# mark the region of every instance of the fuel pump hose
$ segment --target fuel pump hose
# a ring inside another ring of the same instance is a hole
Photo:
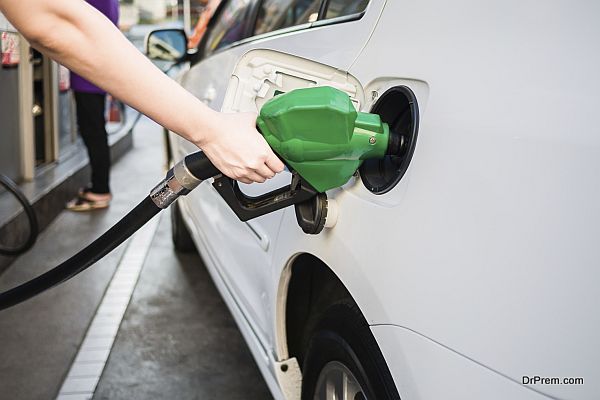
[[[89,267],[116,248],[163,209],[167,207],[180,196],[188,193],[204,180],[220,174],[220,173],[202,152],[196,152],[187,156],[180,162],[168,171],[166,178],[153,189],[148,197],[143,200],[117,223],[101,236],[82,250],[56,267],[33,279],[0,294],[0,310],[11,307],[27,300],[75,276]]]

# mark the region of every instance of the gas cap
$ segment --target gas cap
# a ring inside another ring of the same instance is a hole
[[[319,234],[325,226],[328,213],[328,201],[326,193],[321,193],[302,203],[296,204],[295,207],[296,218],[299,225],[305,234]]]

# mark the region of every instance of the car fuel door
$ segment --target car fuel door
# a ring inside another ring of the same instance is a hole
[[[247,52],[243,55],[232,73],[221,111],[228,112],[259,112],[263,104],[275,96],[295,89],[319,86],[330,86],[346,92],[358,110],[364,99],[364,92],[358,80],[346,72],[308,59],[273,50],[258,49]]]

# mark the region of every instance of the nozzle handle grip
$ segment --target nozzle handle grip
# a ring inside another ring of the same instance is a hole
[[[158,206],[165,209],[177,196],[187,194],[202,181],[214,177],[213,186],[241,221],[246,221],[286,207],[304,202],[315,197],[318,193],[293,170],[291,184],[256,197],[246,195],[240,190],[238,182],[224,175],[217,169],[203,152],[199,151],[188,155],[168,173],[165,183],[154,189],[151,196]],[[179,184],[173,184],[169,178],[174,178]],[[173,187],[182,189],[174,191]]]
[[[292,180],[290,184],[257,197],[245,195],[239,188],[238,182],[223,175],[214,179],[213,185],[217,191],[241,221],[246,221],[308,200],[317,195],[317,192],[294,171],[292,173]]]
[[[185,165],[191,174],[199,180],[204,180],[221,174],[221,172],[219,171],[202,151],[199,151],[194,153],[188,154],[184,159]]]

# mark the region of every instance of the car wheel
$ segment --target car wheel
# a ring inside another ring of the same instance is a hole
[[[187,253],[196,252],[197,250],[190,233],[183,219],[179,204],[176,202],[171,205],[171,223],[172,239],[175,249],[180,252]]]
[[[322,314],[312,331],[303,364],[302,400],[395,400],[400,398],[384,359],[366,321],[357,306],[348,300],[331,306]]]

